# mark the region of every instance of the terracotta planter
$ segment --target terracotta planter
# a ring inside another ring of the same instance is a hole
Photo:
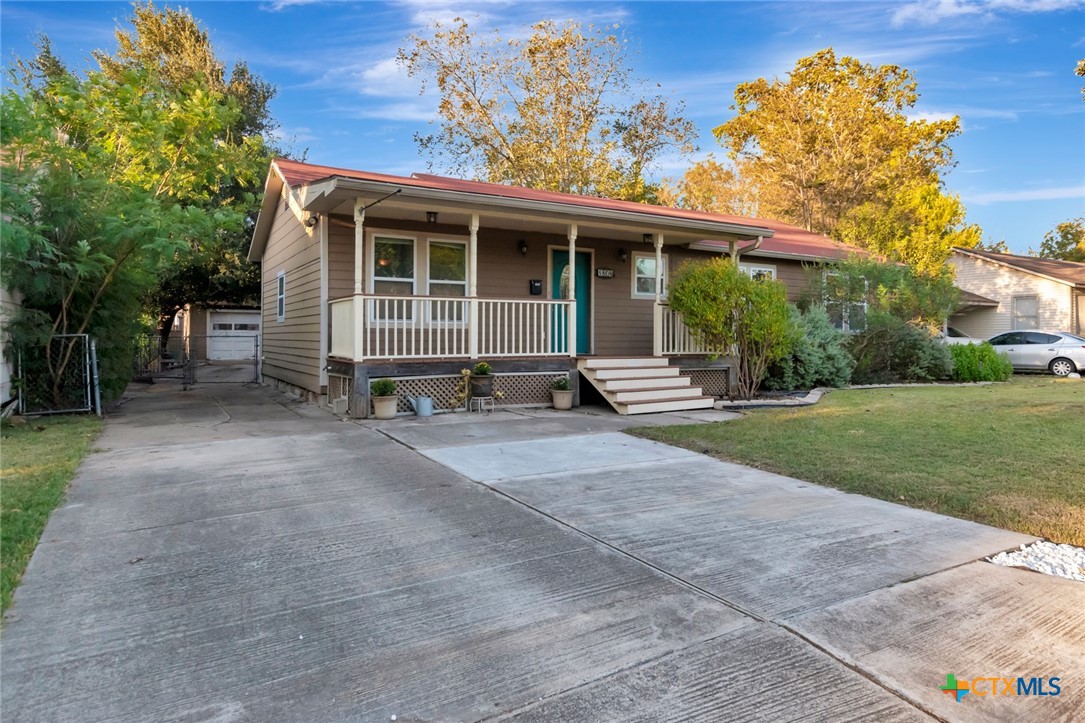
[[[391,396],[372,397],[375,418],[383,420],[394,419],[396,416],[398,400],[398,395]]]
[[[470,397],[474,398],[485,397],[493,397],[493,375],[487,375],[481,376],[471,375],[469,379],[470,387]]]
[[[559,410],[569,410],[572,408],[573,396],[573,390],[556,390],[552,389],[551,391],[554,409]]]

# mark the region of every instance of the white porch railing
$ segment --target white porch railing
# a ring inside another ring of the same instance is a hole
[[[368,359],[503,358],[542,356],[569,356],[569,317],[573,302],[566,300],[523,300],[417,296],[361,295],[330,301],[331,338],[330,352],[333,356],[360,361]]]
[[[685,325],[680,314],[674,310],[665,302],[655,303],[653,318],[653,352],[655,356],[716,354],[721,352],[709,348],[699,336]]]

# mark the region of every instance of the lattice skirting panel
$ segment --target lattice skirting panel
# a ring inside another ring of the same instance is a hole
[[[329,375],[328,380],[328,401],[332,402],[338,399],[349,399],[352,389],[353,379],[349,377],[338,375]]]
[[[452,408],[455,392],[460,376],[455,374],[446,376],[410,377],[391,377],[396,383],[396,390],[399,397],[397,412],[413,413],[413,409],[406,397],[428,396],[433,399],[433,407],[437,410],[448,410]]]
[[[691,377],[693,386],[698,386],[702,387],[704,395],[718,397],[727,397],[728,370],[723,368],[717,369],[682,369],[682,374]]]
[[[494,380],[494,393],[502,395],[494,401],[496,406],[518,406],[547,405],[551,403],[550,387],[555,379],[569,375],[562,372],[543,373],[518,373],[496,374]],[[432,398],[434,410],[452,411],[457,386],[461,377],[457,375],[442,376],[410,377],[394,377],[399,397],[397,412],[409,413],[414,411],[406,397],[428,396]],[[329,394],[331,390],[331,377],[329,377]]]

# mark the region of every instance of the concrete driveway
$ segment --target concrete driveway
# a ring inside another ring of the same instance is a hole
[[[1027,539],[1015,534],[816,487],[620,434],[625,418],[542,412],[352,424],[262,388],[199,386],[186,394],[163,385],[140,389],[111,419],[43,536],[4,626],[0,675],[3,720],[464,720],[507,717],[544,720],[840,720],[845,719],[1068,720],[1085,715],[1081,642],[1085,637],[1085,585],[974,561]],[[937,690],[949,672],[961,679],[983,676],[1062,677],[1060,697],[966,697],[960,704]],[[678,423],[727,415],[658,415],[654,423]]]

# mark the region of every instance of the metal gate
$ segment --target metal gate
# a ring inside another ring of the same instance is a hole
[[[20,414],[27,415],[94,412],[101,412],[96,343],[86,334],[53,335],[46,344],[39,346],[24,347],[17,350],[18,366],[17,378]]]
[[[186,348],[192,369],[192,383],[249,383],[258,382],[259,336],[255,334],[235,334],[212,334],[205,336],[190,336],[186,338]]]
[[[182,336],[172,335],[164,342],[157,335],[142,338],[137,348],[135,363],[135,379],[144,381],[179,380],[185,388],[197,383],[250,383],[259,381],[258,371],[259,335],[221,335],[213,334],[204,336]]]

